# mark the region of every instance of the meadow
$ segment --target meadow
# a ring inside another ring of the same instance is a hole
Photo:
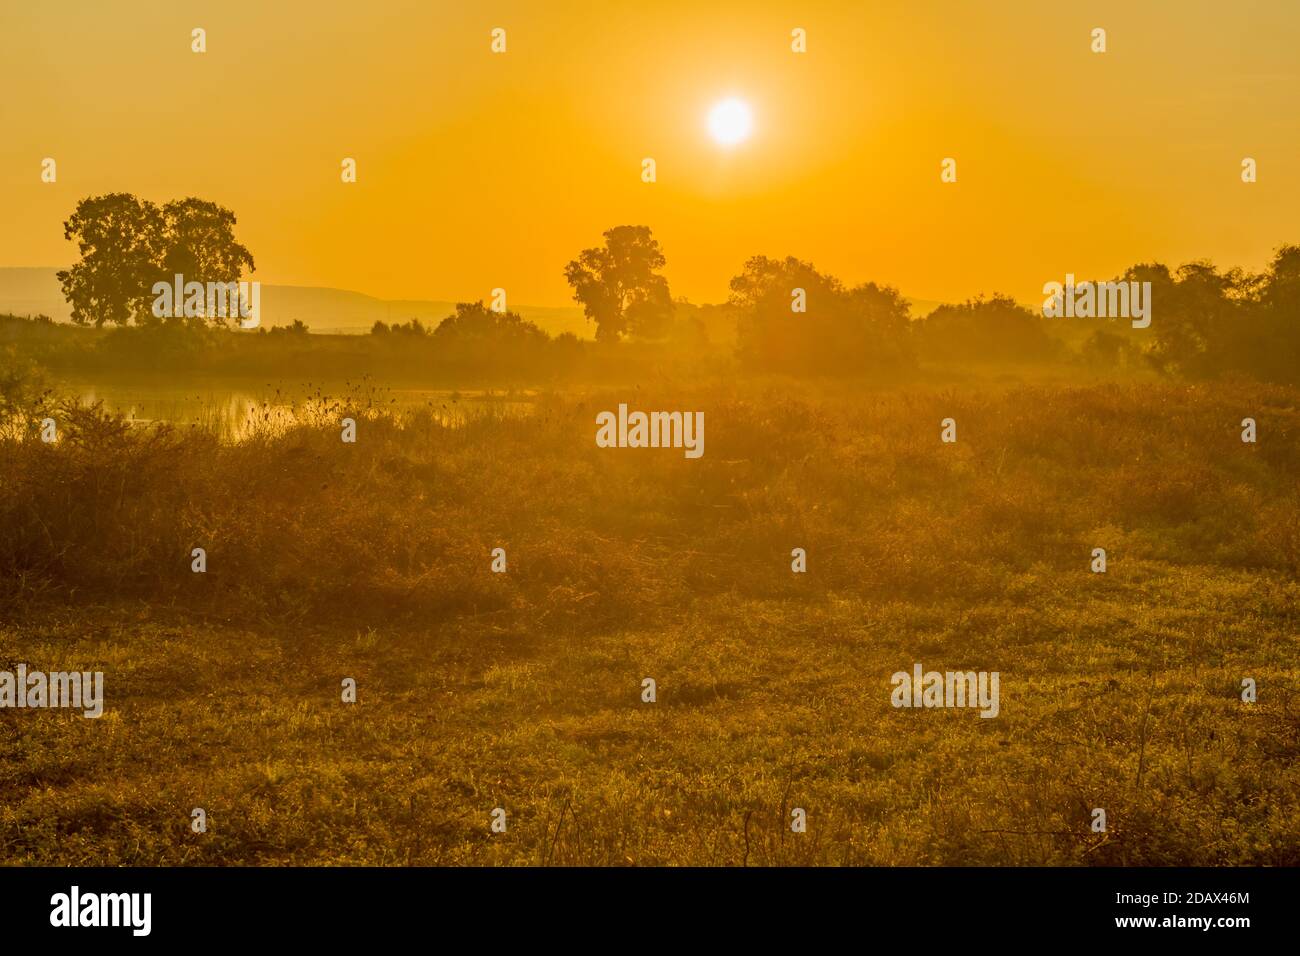
[[[1300,863],[1300,709],[1296,628],[1300,597],[1300,391],[1256,384],[837,384],[754,378],[704,386],[540,389],[522,416],[486,404],[452,422],[428,408],[385,409],[348,395],[302,403],[292,418],[254,416],[238,442],[201,427],[132,426],[101,408],[59,405],[60,441],[0,440],[0,666],[105,671],[105,716],[0,709],[0,861],[25,864],[1198,865]],[[708,451],[695,461],[672,449],[597,449],[594,416],[619,404],[705,412]],[[894,709],[889,676],[913,666],[1001,672],[1001,713],[989,720],[972,711]],[[340,419],[357,418],[357,443],[340,441]],[[1259,442],[1240,441],[1244,416],[1258,419]],[[791,573],[791,549],[807,549],[808,573]],[[940,443],[940,420],[956,419],[958,442]],[[192,548],[207,549],[207,573],[191,572]],[[1095,547],[1107,549],[1107,573],[1089,570]],[[209,832],[191,832],[194,807],[206,809]],[[807,833],[790,831],[793,808],[807,811]],[[357,680],[357,703],[340,700],[345,677]],[[495,807],[507,811],[506,833],[489,829]],[[1093,808],[1106,809],[1107,832],[1090,829]],[[507,572],[492,573],[492,549],[505,549]],[[1242,702],[1242,679],[1258,683],[1258,701]],[[642,702],[645,677],[657,681],[657,701]]]

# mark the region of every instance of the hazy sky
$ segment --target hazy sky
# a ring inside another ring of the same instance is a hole
[[[1112,275],[1135,261],[1200,258],[1259,268],[1280,241],[1300,242],[1300,2],[964,2],[781,2],[708,0],[489,2],[83,1],[0,2],[0,266],[65,265],[76,258],[60,226],[82,196],[124,190],[158,201],[195,194],[233,208],[263,282],[335,286],[387,297],[477,300],[504,286],[513,304],[565,305],[564,263],[617,223],[649,224],[664,246],[673,294],[717,302],[749,255],[797,255],[851,282],[877,279],[922,299],[955,299],[995,289],[1035,302],[1048,279]],[[727,95],[744,98],[755,113],[754,136],[724,150],[706,133],[707,108]],[[1242,184],[1239,164],[1247,155],[1259,161],[1259,182]],[[40,163],[46,155],[58,161],[58,183],[40,183]],[[340,182],[340,160],[357,159],[359,183]],[[942,158],[957,159],[958,183],[939,182]],[[493,27],[507,29],[508,53],[490,52]],[[1108,53],[1090,52],[1092,28],[1106,28]],[[190,52],[193,27],[206,28],[208,53]],[[807,30],[807,54],[791,53],[790,32]],[[656,159],[658,182],[641,182],[642,157]]]

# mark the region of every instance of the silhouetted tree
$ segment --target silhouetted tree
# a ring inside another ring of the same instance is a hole
[[[472,303],[458,303],[454,314],[442,320],[433,333],[435,340],[445,345],[481,345],[500,346],[517,345],[522,343],[545,344],[550,338],[535,324],[510,311],[498,312],[489,309],[480,301]]]
[[[737,354],[743,364],[752,369],[803,374],[857,375],[908,365],[914,361],[908,335],[910,306],[895,288],[869,283],[848,289],[836,277],[820,274],[812,264],[790,257],[780,260],[759,256],[747,260],[743,272],[731,280],[729,305],[737,311]],[[794,311],[800,289],[805,311]]]
[[[1010,296],[995,294],[990,298],[979,297],[956,305],[941,305],[924,318],[917,321],[913,328],[921,358],[940,361],[1029,363],[1045,361],[1059,354],[1063,348],[1048,332],[1042,315],[1016,303]]]
[[[1279,248],[1271,261],[1269,271],[1262,279],[1261,299],[1266,306],[1300,319],[1300,245],[1285,244]]]
[[[165,279],[180,274],[186,281],[230,283],[238,281],[245,272],[255,272],[255,261],[249,250],[235,239],[234,232],[236,217],[231,211],[212,202],[192,197],[167,203],[162,210],[165,250],[162,265]]]
[[[1151,282],[1152,343],[1146,352],[1150,361],[1163,372],[1196,379],[1216,377],[1233,370],[1244,371],[1252,364],[1251,353],[1259,351],[1251,345],[1253,319],[1257,318],[1258,278],[1236,269],[1221,274],[1210,262],[1198,261],[1182,265],[1174,273],[1160,263],[1138,265],[1128,269],[1122,278],[1128,281]]]
[[[234,238],[235,215],[226,208],[193,197],[168,203],[162,208],[124,192],[82,199],[64,226],[65,238],[77,240],[81,260],[70,269],[58,272],[63,292],[72,307],[72,320],[79,324],[126,324],[133,319],[139,324],[152,323],[153,285],[159,281],[171,282],[177,273],[187,282],[233,282],[255,267],[251,253]],[[233,316],[209,317],[218,322]]]
[[[391,332],[401,335],[405,335],[417,337],[424,337],[430,335],[430,330],[417,318],[414,317],[406,323],[394,323],[391,328]]]
[[[76,324],[127,324],[133,317],[142,321],[149,316],[153,297],[151,289],[160,276],[165,246],[165,232],[162,213],[153,203],[140,200],[127,192],[82,199],[64,226],[65,238],[77,242],[81,260],[70,268],[57,273],[65,297],[72,307],[71,318]]]
[[[647,226],[619,226],[604,232],[605,246],[585,249],[566,267],[565,277],[574,289],[574,299],[583,305],[585,315],[597,324],[597,340],[615,340],[625,335],[654,339],[663,335],[671,318],[673,306],[666,278],[656,273],[667,261]]]
[[[1260,277],[1258,292],[1260,317],[1257,336],[1259,357],[1255,364],[1258,376],[1272,381],[1293,382],[1300,381],[1300,245],[1283,245],[1277,251],[1266,274]]]
[[[276,335],[301,336],[309,335],[309,327],[299,319],[295,319],[290,325],[272,327],[269,334]]]

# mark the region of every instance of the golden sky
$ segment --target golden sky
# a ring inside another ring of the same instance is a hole
[[[567,304],[563,264],[614,224],[647,224],[663,243],[672,291],[696,301],[720,301],[747,256],[795,254],[848,281],[883,280],[918,298],[952,300],[998,289],[1034,303],[1051,279],[1113,275],[1135,261],[1199,258],[1259,268],[1280,241],[1300,242],[1300,2],[1098,2],[831,2],[563,0],[508,2],[82,0],[6,1],[0,14],[0,266],[62,266],[76,259],[60,225],[82,196],[125,190],[159,202],[194,194],[233,208],[264,283],[334,286],[391,298],[479,299],[504,286],[512,304]],[[755,135],[726,150],[707,136],[705,115],[712,103],[734,94],[751,104]],[[1258,161],[1259,182],[1242,184],[1239,164],[1247,155]],[[340,182],[342,158],[357,158],[359,183]],[[940,160],[957,159],[958,183],[940,183]],[[189,51],[193,27],[207,29],[207,54]],[[40,183],[40,162],[57,159],[58,183]],[[1108,53],[1090,52],[1092,28],[1106,28]],[[492,28],[507,29],[507,53],[490,52]],[[790,52],[790,31],[807,30],[807,54]],[[658,182],[641,182],[642,157],[656,159]]]

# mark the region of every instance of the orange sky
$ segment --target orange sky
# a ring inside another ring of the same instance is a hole
[[[613,224],[646,223],[662,241],[673,294],[717,302],[747,256],[796,254],[849,281],[884,280],[915,297],[950,300],[994,289],[1039,302],[1042,283],[1065,276],[1111,276],[1137,260],[1206,258],[1258,268],[1282,241],[1300,242],[1300,2],[837,2],[567,2],[313,2],[136,0],[112,3],[43,1],[0,5],[0,266],[64,266],[76,257],[60,225],[83,196],[124,189],[158,201],[194,194],[232,207],[263,282],[333,286],[393,298],[479,299],[501,285],[515,304],[560,305],[570,301],[562,266]],[[707,107],[728,94],[746,98],[755,113],[755,136],[727,151],[706,136]],[[359,160],[359,183],[341,184],[338,165],[345,155]],[[958,183],[940,184],[938,163],[947,155],[958,160]],[[648,155],[658,162],[658,183],[641,183],[640,163]],[[1107,28],[1109,52],[1090,53],[1090,30]],[[1239,181],[1245,155],[1259,161],[1259,183]],[[190,53],[190,30],[207,29],[208,53]],[[490,53],[490,30],[507,29],[508,53]],[[41,159],[58,161],[58,183],[40,183]],[[793,27],[807,30],[808,53],[789,51]]]

